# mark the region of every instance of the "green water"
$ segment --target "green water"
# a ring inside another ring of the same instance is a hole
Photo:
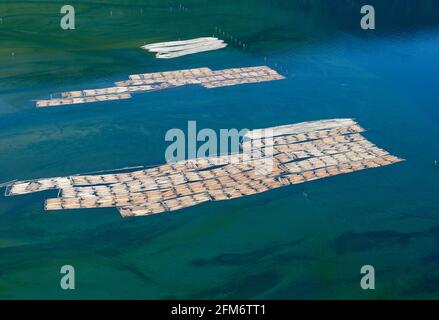
[[[173,213],[134,219],[122,219],[115,209],[78,210],[46,213],[43,209],[44,199],[57,195],[53,192],[14,197],[0,197],[0,299],[37,298],[76,299],[80,298],[143,299],[183,298],[302,299],[354,299],[439,298],[439,206],[437,201],[439,188],[439,168],[433,168],[433,160],[439,160],[437,90],[439,79],[439,6],[437,1],[368,1],[377,9],[377,30],[367,32],[360,29],[360,8],[364,1],[247,0],[237,1],[72,1],[76,11],[76,30],[63,31],[59,26],[61,1],[1,1],[0,9],[0,181],[57,176],[130,166],[164,163],[165,133],[172,128],[187,128],[187,120],[196,120],[199,128],[258,128],[328,118],[353,117],[369,131],[364,135],[373,142],[407,161],[403,163],[276,190],[250,197],[219,203],[208,203]],[[187,87],[136,95],[131,100],[37,110],[31,100],[48,98],[50,94],[67,90],[105,87],[134,73],[201,67],[216,69],[267,64],[286,76],[287,80],[210,90],[200,87]],[[160,60],[137,48],[144,43],[215,35],[230,43],[226,49],[169,60]],[[376,268],[376,291],[363,291],[360,287],[360,267],[368,263]],[[59,269],[67,263],[76,268],[76,290],[61,291]]]

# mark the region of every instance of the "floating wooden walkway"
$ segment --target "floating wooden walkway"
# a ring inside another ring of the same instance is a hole
[[[216,157],[193,159],[125,173],[110,174],[82,175],[14,182],[7,187],[5,194],[8,196],[19,195],[53,189],[60,189],[59,197],[46,200],[45,209],[50,210],[116,207],[123,216],[140,216],[178,210],[205,202],[232,199],[255,194],[282,187],[306,182],[361,170],[389,165],[403,160],[377,147],[361,135],[364,130],[353,119],[332,119],[249,131],[242,145],[244,152]],[[273,137],[267,139],[262,133],[268,131],[273,133]],[[266,157],[267,153],[273,156]]]
[[[216,50],[221,49],[226,47],[228,45],[224,41],[219,39],[215,37],[204,37],[195,39],[180,41],[176,41],[157,43],[145,45],[140,48],[156,53],[156,58],[165,59],[169,59],[197,53]]]
[[[213,71],[208,68],[199,68],[164,72],[130,75],[128,80],[116,82],[114,87],[65,92],[61,93],[61,97],[48,100],[39,100],[35,103],[37,107],[49,107],[116,100],[131,98],[131,93],[139,93],[160,90],[188,85],[200,85],[206,88],[213,88],[245,84],[271,81],[285,79],[284,77],[272,69],[266,66],[256,66],[258,67],[236,68]]]

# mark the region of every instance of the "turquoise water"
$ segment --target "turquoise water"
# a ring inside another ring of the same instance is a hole
[[[226,202],[210,203],[168,214],[123,220],[114,209],[79,210],[46,213],[43,209],[43,200],[56,192],[0,199],[0,298],[70,298],[153,299],[173,298],[312,299],[410,299],[439,297],[439,204],[439,168],[433,167],[433,160],[439,160],[437,90],[439,79],[439,7],[436,1],[367,1],[377,8],[377,30],[365,32],[359,26],[361,1],[206,1],[70,1],[76,8],[77,30],[64,31],[59,28],[59,9],[63,1],[1,1],[0,13],[0,181],[57,176],[130,166],[164,163],[165,133],[170,128],[187,128],[187,120],[196,120],[199,128],[258,128],[328,118],[353,117],[369,131],[364,135],[373,142],[407,161],[397,165],[335,177]],[[37,110],[32,101],[59,91],[109,86],[133,73],[201,67],[217,69],[267,64],[286,76],[287,80],[210,90],[194,86],[136,95],[131,100]],[[216,35],[231,43],[227,49],[169,60],[159,60],[137,48],[144,43]],[[59,285],[61,265],[72,264],[76,270],[76,291],[62,291]],[[368,263],[376,268],[376,291],[360,290],[360,267]],[[233,38],[245,43],[244,49]]]

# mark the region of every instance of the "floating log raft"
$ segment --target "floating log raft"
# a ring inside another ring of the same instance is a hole
[[[120,94],[107,94],[95,96],[87,96],[75,98],[66,98],[46,100],[38,100],[35,105],[40,108],[43,107],[50,107],[67,105],[78,104],[98,102],[116,100],[127,99],[131,98],[131,95],[127,93]]]
[[[361,170],[389,165],[402,161],[364,138],[361,134],[365,130],[352,119],[332,119],[254,130],[245,135],[242,152],[218,157],[198,158],[126,173],[80,175],[64,177],[13,182],[8,186],[5,195],[10,196],[54,189],[60,190],[57,198],[47,199],[45,203],[45,210],[78,209],[112,207],[117,208],[122,216],[140,216],[178,210],[206,202],[232,199],[264,192],[274,189]]]
[[[224,41],[219,39],[215,37],[204,37],[195,39],[180,41],[176,41],[157,43],[145,45],[140,48],[150,51],[149,52],[156,53],[156,58],[163,59],[169,59],[197,53],[216,50],[221,49],[226,47],[228,45]]]
[[[116,82],[114,87],[65,92],[61,92],[61,98],[46,100],[39,100],[35,103],[37,107],[48,107],[116,100],[125,99],[129,99],[133,93],[142,93],[150,91],[162,90],[187,85],[200,85],[206,88],[214,88],[244,84],[282,80],[284,77],[271,68],[264,66],[257,67],[237,68],[213,71],[208,68],[199,68],[173,71],[130,75],[128,80]]]

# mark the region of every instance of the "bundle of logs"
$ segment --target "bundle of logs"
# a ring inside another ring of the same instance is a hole
[[[253,130],[245,134],[242,152],[214,157],[192,159],[126,173],[95,175],[82,175],[14,182],[6,187],[6,196],[18,195],[53,189],[60,189],[59,197],[46,200],[45,209],[50,210],[116,207],[123,216],[140,216],[178,210],[205,202],[232,199],[251,195],[278,188],[356,171],[384,166],[396,163],[403,160],[377,147],[361,135],[364,130],[353,119],[332,119],[268,128],[272,135],[268,140],[262,133],[268,129]]]

